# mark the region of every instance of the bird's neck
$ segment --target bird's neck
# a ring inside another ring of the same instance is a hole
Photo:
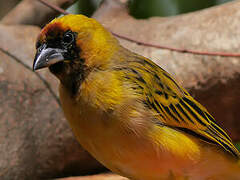
[[[118,51],[119,47],[119,43],[117,39],[109,32],[104,29],[105,28],[101,28],[91,33],[91,35],[88,39],[76,41],[79,48],[80,46],[80,58],[85,60],[85,65],[90,68],[100,68],[98,69],[108,68],[108,65],[111,64],[112,58],[113,55]]]
[[[69,63],[59,62],[49,67],[49,69],[60,81],[62,85],[68,89],[71,96],[73,96],[77,93],[79,88],[81,84],[84,80],[88,71],[85,69],[82,63]]]

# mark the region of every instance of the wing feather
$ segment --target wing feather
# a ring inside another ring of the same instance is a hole
[[[190,95],[186,90],[176,83],[174,79],[164,70],[151,61],[146,58],[137,55],[129,61],[129,65],[126,69],[127,73],[126,74],[127,78],[131,77],[130,79],[141,89],[144,97],[143,101],[156,115],[156,117],[161,125],[165,125],[195,136],[209,143],[220,145],[221,147],[234,156],[240,158],[240,153],[233,144],[232,141],[225,131],[218,125],[214,119],[204,107],[194,99]]]

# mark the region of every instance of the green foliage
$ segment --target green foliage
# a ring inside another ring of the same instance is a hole
[[[98,0],[79,0],[78,3],[78,9],[79,13],[83,14],[89,17],[93,14],[97,7],[100,1]]]
[[[102,0],[78,0],[73,6],[68,9],[68,12],[75,14],[82,14],[87,16],[90,17],[94,12],[99,5],[101,1]]]
[[[238,142],[235,144],[238,150],[240,151],[240,142]]]
[[[129,8],[130,14],[137,18],[147,18],[153,16],[170,16],[185,13],[202,9],[210,7],[215,5],[224,3],[233,0],[182,0],[130,0],[129,3]]]
[[[171,16],[198,10],[210,7],[216,5],[228,2],[234,0],[129,0],[129,10],[130,14],[136,18],[146,18],[154,16]],[[102,0],[78,0],[68,11],[72,13],[79,14],[83,14],[90,17],[99,5]]]

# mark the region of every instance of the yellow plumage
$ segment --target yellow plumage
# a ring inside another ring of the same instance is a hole
[[[49,67],[51,72],[57,76],[61,82],[59,91],[63,110],[80,144],[98,160],[112,171],[132,179],[141,180],[182,179],[213,179],[240,179],[240,169],[237,164],[240,154],[227,134],[218,126],[213,118],[204,107],[194,100],[186,90],[178,85],[169,74],[150,60],[134,53],[122,47],[115,38],[96,21],[81,15],[68,15],[54,20],[43,29],[39,37],[37,48],[39,49],[34,62],[34,69]],[[55,55],[42,56],[43,50],[49,53],[45,48],[55,49]]]

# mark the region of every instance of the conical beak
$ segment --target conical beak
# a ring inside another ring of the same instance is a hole
[[[33,65],[33,69],[34,71],[42,68],[49,67],[51,65],[64,60],[64,53],[68,52],[64,49],[54,48],[47,47],[47,45],[46,44],[42,44],[37,50],[37,52],[34,59]]]

